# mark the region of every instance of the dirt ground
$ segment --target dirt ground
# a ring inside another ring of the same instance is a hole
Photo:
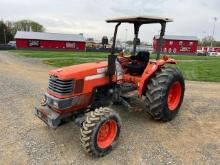
[[[128,164],[140,165],[151,164],[187,164],[185,165],[193,164],[197,165],[206,164],[220,164],[220,83],[198,82],[187,81],[185,97],[181,110],[177,117],[172,121],[168,123],[161,123],[153,121],[151,118],[147,117],[141,112],[127,112],[121,106],[116,109],[120,113],[123,123],[122,134],[118,147],[108,155],[102,158],[94,158],[87,155],[81,147],[79,137],[79,128],[72,123],[64,125],[55,130],[50,129],[42,122],[33,115],[33,110],[40,100],[47,87],[48,76],[48,72],[52,67],[41,64],[40,60],[14,56],[13,54],[2,50],[0,53],[0,153],[0,164],[89,164],[103,164],[107,165]]]

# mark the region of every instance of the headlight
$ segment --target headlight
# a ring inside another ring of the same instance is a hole
[[[53,107],[58,109],[59,107],[59,106],[58,102],[54,100],[53,103]]]
[[[63,99],[59,99],[52,96],[47,93],[45,93],[46,103],[48,105],[54,108],[59,109],[66,109],[71,107],[72,106],[72,102],[73,98]]]

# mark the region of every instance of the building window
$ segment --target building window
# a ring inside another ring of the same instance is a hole
[[[73,42],[66,42],[66,48],[75,48],[75,43]]]
[[[162,52],[166,53],[167,52],[167,48],[164,48],[164,51]]]
[[[172,52],[172,48],[169,48],[168,51],[168,53],[171,53]]]
[[[173,41],[169,41],[169,45],[173,45]]]

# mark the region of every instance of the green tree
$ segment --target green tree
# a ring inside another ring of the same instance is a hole
[[[6,45],[9,41],[13,40],[13,36],[11,32],[10,27],[9,29],[3,21],[0,21],[0,44],[5,44],[6,42]]]
[[[40,23],[30,20],[29,20],[23,19],[25,20],[21,20],[13,23],[13,26],[12,31],[13,35],[15,35],[17,31],[30,31],[37,32],[41,32],[45,31],[45,28]]]
[[[215,42],[216,42],[214,38],[215,37],[209,36],[205,36],[207,37],[202,38],[201,42],[201,46],[211,46],[212,43],[214,47]]]

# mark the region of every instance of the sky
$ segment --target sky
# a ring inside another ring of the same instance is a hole
[[[215,24],[215,31],[214,38],[220,41],[220,12],[219,8],[220,4],[220,0],[140,0],[0,0],[0,19],[15,21],[23,19],[30,19],[38,22],[44,26],[47,32],[63,33],[72,34],[83,33],[85,37],[92,37],[99,40],[103,35],[107,35],[109,38],[113,36],[114,24],[109,24],[104,21],[108,18],[123,16],[161,16],[171,18],[175,21],[167,24],[166,35],[177,35],[196,36],[201,39],[205,36],[213,34],[214,21],[214,17],[218,18]],[[154,25],[143,25],[140,29],[140,37],[141,41],[152,42],[153,36],[159,33],[160,27],[159,23]],[[133,26],[130,24],[126,24],[119,27],[118,38],[121,40],[131,40],[133,37]]]

